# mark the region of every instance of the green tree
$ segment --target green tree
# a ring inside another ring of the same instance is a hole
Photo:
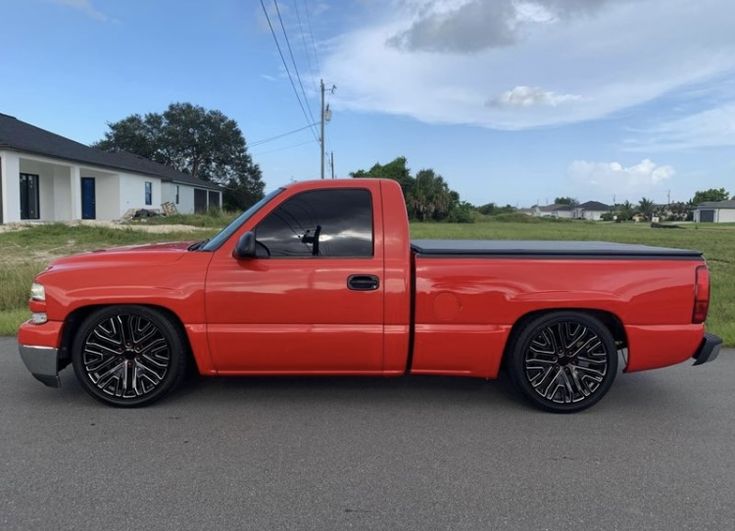
[[[236,122],[217,110],[208,110],[190,103],[172,103],[163,113],[133,114],[117,122],[108,123],[109,130],[94,147],[102,150],[115,152],[122,151],[133,153],[150,159],[201,179],[219,184],[225,188],[224,201],[226,207],[239,210],[244,209],[262,197],[264,185],[260,169],[248,153],[244,137]]]
[[[558,197],[554,199],[554,204],[561,205],[567,205],[573,207],[577,205],[578,201],[575,199],[571,197],[567,197],[561,196],[563,197]]]
[[[616,207],[616,215],[618,216],[618,220],[623,221],[628,221],[632,219],[635,213],[635,208],[633,204],[629,201],[625,201],[624,203]]]
[[[407,159],[404,157],[399,157],[384,165],[376,162],[369,170],[360,170],[350,173],[350,176],[354,178],[380,178],[389,179],[397,181],[400,185],[406,198],[411,194],[415,183],[414,179],[410,174],[410,170],[407,166]]]
[[[349,174],[355,178],[383,178],[395,180],[400,184],[404,194],[409,218],[421,221],[440,221],[449,219],[451,214],[455,220],[471,221],[471,212],[475,209],[468,204],[461,204],[459,194],[450,189],[444,178],[432,169],[422,169],[412,177],[405,157],[399,157],[384,165],[377,163],[369,170],[358,170]]]
[[[709,202],[724,201],[730,199],[730,195],[725,188],[721,188],[717,189],[713,188],[708,190],[697,191],[691,201],[692,205],[696,206],[704,202]]]
[[[639,212],[648,220],[652,219],[655,208],[655,203],[651,200],[645,197],[640,200],[638,207]]]

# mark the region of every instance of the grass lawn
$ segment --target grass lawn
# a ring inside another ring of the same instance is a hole
[[[467,239],[503,239],[598,240],[697,249],[705,253],[712,272],[713,298],[708,326],[711,331],[723,337],[727,345],[735,347],[735,225],[687,225],[680,229],[654,229],[646,224],[623,224],[576,222],[558,222],[534,220],[530,222],[500,221],[490,219],[472,224],[414,223],[411,227],[412,238]],[[0,335],[14,335],[18,325],[27,317],[26,303],[29,287],[35,275],[57,256],[98,248],[161,241],[202,239],[209,236],[231,219],[231,215],[225,214],[218,216],[175,216],[168,223],[193,225],[211,229],[197,232],[179,232],[160,234],[87,226],[43,225],[21,230],[0,233]],[[160,224],[158,218],[151,224]]]

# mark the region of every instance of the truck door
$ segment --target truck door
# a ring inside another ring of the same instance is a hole
[[[210,348],[215,365],[220,373],[380,373],[383,366],[383,246],[375,234],[382,234],[382,219],[374,212],[381,212],[380,186],[327,188],[289,193],[252,228],[257,240],[258,257],[239,260],[232,255],[233,241],[217,251],[210,264],[206,286],[206,310]]]

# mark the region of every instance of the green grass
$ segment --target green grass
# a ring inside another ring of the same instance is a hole
[[[708,327],[713,332],[723,337],[727,345],[735,346],[735,225],[682,225],[683,229],[654,229],[646,224],[633,224],[596,223],[577,221],[546,221],[528,217],[518,218],[512,215],[486,216],[475,224],[413,223],[411,229],[412,238],[467,239],[501,239],[596,240],[645,244],[669,247],[697,249],[705,253],[712,272],[713,298]],[[162,241],[195,240],[208,237],[231,219],[232,213],[202,216],[173,216],[162,219],[172,223],[193,225],[210,229],[196,232],[178,232],[159,234],[123,229],[83,226],[69,226],[58,224],[36,226],[23,230],[0,233],[0,335],[12,335],[20,323],[27,318],[26,302],[33,277],[57,256],[99,248]],[[160,218],[151,218],[150,224],[162,224]]]
[[[220,228],[230,223],[239,213],[216,210],[212,210],[206,214],[179,214],[168,216],[159,216],[148,218],[144,218],[141,220],[132,220],[130,224],[168,225],[176,224],[187,225],[206,228]]]
[[[0,336],[14,336],[16,333],[19,326],[31,316],[27,309],[22,308],[20,309],[6,310],[0,311]]]

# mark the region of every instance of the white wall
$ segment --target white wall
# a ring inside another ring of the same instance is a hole
[[[143,176],[126,173],[119,173],[119,201],[120,209],[117,217],[121,216],[130,209],[159,209],[162,202],[161,197],[161,179],[156,177]],[[152,182],[152,201],[150,205],[145,205],[145,182]]]
[[[178,213],[185,214],[194,214],[194,191],[195,187],[189,185],[172,183],[168,182],[162,182],[162,202],[169,202],[174,203],[177,209]],[[176,187],[179,186],[179,204],[176,203]],[[221,203],[221,196],[220,198],[220,205]]]
[[[606,211],[583,210],[581,217],[586,220],[596,221],[600,221],[601,217]]]
[[[59,221],[72,219],[72,214],[71,175],[70,168],[65,166],[53,165],[54,177],[54,211],[55,219]]]
[[[19,157],[17,153],[8,151],[0,151],[0,172],[2,179],[3,223],[16,222],[20,220],[20,214]]]

